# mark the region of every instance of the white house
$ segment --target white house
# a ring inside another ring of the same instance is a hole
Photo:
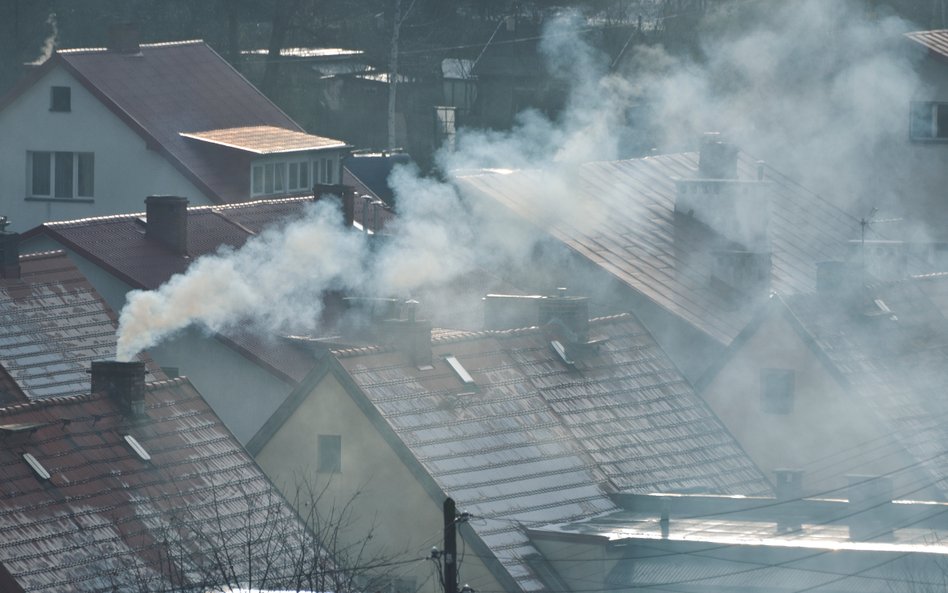
[[[202,40],[141,45],[133,28],[115,28],[108,48],[59,50],[0,101],[0,214],[10,216],[14,230],[24,230],[47,221],[138,211],[142,195],[163,194],[187,196],[194,205],[241,202],[254,198],[308,193],[315,183],[335,184],[341,179],[341,160],[349,148],[341,141],[310,135],[254,87]]]

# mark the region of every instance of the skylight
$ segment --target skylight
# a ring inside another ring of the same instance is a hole
[[[466,385],[474,384],[474,379],[454,355],[445,355],[445,360],[456,374],[462,383]]]
[[[562,343],[557,340],[552,340],[551,345],[556,353],[564,363],[571,366],[575,364],[573,360],[568,357],[566,350]]]
[[[32,455],[28,453],[24,453],[22,457],[41,480],[51,480],[51,475],[41,463]]]
[[[151,461],[151,456],[137,440],[131,435],[125,435],[124,439],[126,442],[139,457],[141,459],[144,461]]]

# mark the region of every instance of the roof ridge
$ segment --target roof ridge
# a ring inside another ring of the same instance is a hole
[[[145,383],[145,389],[149,392],[159,390],[172,385],[181,385],[190,383],[189,379],[185,376],[179,376],[160,380],[156,380]]]
[[[145,44],[139,44],[139,48],[159,48],[186,45],[191,45],[204,43],[204,39],[193,39],[187,40],[149,43]],[[109,51],[109,47],[79,47],[77,48],[65,48],[57,49],[55,53],[64,54],[91,53],[105,53]]]
[[[50,250],[38,252],[33,252],[19,255],[20,261],[30,261],[38,259],[57,257],[65,256],[66,252],[64,249],[59,249],[55,250]]]
[[[59,405],[95,399],[105,396],[99,393],[90,393],[92,392],[79,395],[48,397],[21,402],[0,406],[0,417],[10,415],[29,410],[41,409],[55,405]]]

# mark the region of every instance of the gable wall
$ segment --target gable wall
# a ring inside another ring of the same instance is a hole
[[[0,188],[0,213],[12,217],[12,230],[24,231],[46,221],[141,211],[145,196],[155,194],[170,194],[188,197],[193,205],[211,204],[204,195],[160,154],[146,148],[144,139],[132,130],[86,89],[61,66],[57,66],[0,112]],[[94,199],[27,200],[27,154],[29,150],[44,151],[89,152],[94,154]],[[71,90],[71,111],[67,113],[49,111],[51,86],[69,86]]]
[[[316,507],[328,518],[332,508],[350,503],[357,492],[351,527],[345,530],[346,544],[360,542],[374,528],[375,534],[367,544],[367,559],[389,558],[396,561],[426,557],[433,546],[443,550],[442,500],[435,501],[362,411],[338,380],[330,372],[316,387],[256,456],[257,463],[302,514],[306,514],[306,499],[294,499],[295,488],[303,480],[326,491]],[[389,577],[413,579],[419,593],[442,593],[431,561],[390,568]],[[503,589],[471,550],[464,559],[459,572],[462,584],[467,582],[477,591],[499,592]],[[329,474],[316,472],[319,434],[342,435],[342,473]],[[460,539],[471,528],[460,524],[458,542],[459,553],[462,546]]]
[[[846,485],[845,474],[894,474],[896,495],[910,492],[915,499],[923,493],[916,490],[925,480],[914,473],[914,462],[892,438],[870,409],[858,401],[858,394],[846,392],[783,315],[771,313],[750,339],[741,345],[701,394],[757,465],[772,479],[774,468],[804,469],[804,490],[806,494],[825,493],[829,496],[846,497],[845,491],[826,492]],[[788,414],[764,413],[761,403],[761,371],[764,367],[795,370],[795,386],[792,411]]]

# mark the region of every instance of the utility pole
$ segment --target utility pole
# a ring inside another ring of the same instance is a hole
[[[455,501],[449,497],[445,501],[443,507],[444,533],[443,572],[444,582],[444,593],[458,593],[457,584],[456,528],[457,520]]]
[[[392,33],[390,63],[389,80],[388,113],[388,147],[391,151],[396,148],[396,123],[395,118],[396,114],[397,92],[399,41],[400,27],[402,23],[401,6],[401,0],[394,0],[393,29]]]

